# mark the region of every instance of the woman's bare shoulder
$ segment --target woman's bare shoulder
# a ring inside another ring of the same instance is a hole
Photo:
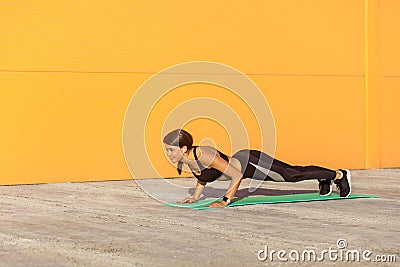
[[[197,152],[199,152],[199,154],[207,156],[210,154],[214,155],[216,154],[218,150],[215,148],[211,146],[198,146],[197,148]]]
[[[216,157],[219,157],[219,154],[217,149],[211,146],[198,146],[197,151],[196,150],[198,158],[202,164],[210,166],[209,165],[214,161]]]

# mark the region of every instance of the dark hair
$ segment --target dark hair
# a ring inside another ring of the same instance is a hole
[[[187,146],[188,150],[192,149],[193,140],[192,135],[188,132],[182,129],[175,129],[167,134],[163,139],[163,143],[173,146],[177,146],[181,148],[184,146]],[[179,161],[177,167],[178,174],[181,175],[182,170],[182,166],[183,162]]]

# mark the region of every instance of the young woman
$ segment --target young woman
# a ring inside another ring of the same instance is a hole
[[[219,207],[223,207],[229,204],[239,187],[242,179],[247,178],[262,180],[296,182],[304,180],[315,179],[319,180],[320,195],[325,196],[329,195],[332,191],[332,184],[335,183],[340,193],[340,197],[347,197],[351,194],[350,175],[350,171],[343,169],[333,170],[317,166],[293,166],[273,158],[261,151],[245,149],[237,152],[230,157],[210,146],[193,146],[193,139],[190,133],[182,129],[176,129],[165,136],[163,141],[168,157],[172,163],[177,163],[177,169],[179,174],[181,174],[183,164],[187,164],[193,174],[197,179],[196,189],[193,196],[185,198],[177,203],[192,203],[197,201],[202,193],[206,184],[214,181],[224,174],[231,177],[231,182],[226,193],[221,201],[217,201],[207,206],[211,208]]]

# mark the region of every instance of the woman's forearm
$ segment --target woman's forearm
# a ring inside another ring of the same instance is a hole
[[[225,195],[227,198],[232,199],[236,193],[240,185],[242,178],[242,176],[236,176],[232,177],[230,178],[232,178],[228,189]]]
[[[197,182],[194,194],[193,193],[193,198],[197,201],[200,197],[204,190],[205,186],[205,184],[201,184],[200,182]]]

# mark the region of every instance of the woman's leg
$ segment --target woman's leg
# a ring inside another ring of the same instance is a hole
[[[337,171],[318,166],[291,166],[287,164],[282,165],[279,160],[274,160],[274,162],[272,165],[271,170],[276,172],[282,175],[287,182],[296,182],[300,181],[313,179],[326,180],[334,180],[338,176]]]
[[[242,166],[242,172],[245,178],[247,177],[260,180],[267,180],[291,182],[295,182],[312,179],[323,179],[334,180],[337,176],[337,172],[329,169],[317,166],[294,166],[273,158],[263,152],[256,150],[240,150],[231,157],[237,158],[240,162]]]
[[[292,182],[314,179],[318,179],[320,183],[320,194],[325,195],[330,194],[331,190],[332,181],[337,185],[340,192],[340,197],[346,197],[351,194],[350,173],[348,170],[341,169],[337,171],[318,166],[294,166],[278,160],[271,157],[265,153],[257,150],[249,150],[248,149],[239,151],[231,156],[238,159],[242,168],[243,178],[249,178],[261,180],[266,180]]]

